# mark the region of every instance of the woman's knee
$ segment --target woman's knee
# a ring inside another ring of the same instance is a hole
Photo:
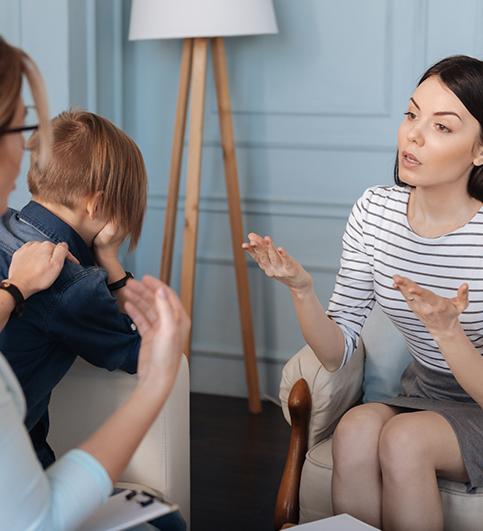
[[[401,477],[414,474],[430,465],[431,461],[430,456],[430,448],[424,436],[424,428],[419,419],[413,418],[411,413],[405,413],[391,419],[384,426],[381,432],[378,451],[379,455],[379,459],[383,473],[396,477]]]
[[[338,463],[342,462],[348,464],[361,459],[366,459],[372,454],[374,457],[377,453],[379,436],[384,425],[391,416],[391,414],[387,407],[380,404],[366,404],[352,408],[344,415],[337,426],[333,438],[333,453],[334,463]]]

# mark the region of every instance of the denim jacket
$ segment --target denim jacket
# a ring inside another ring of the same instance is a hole
[[[22,317],[11,316],[5,328],[0,334],[0,350],[8,360],[20,383],[26,397],[27,411],[25,423],[40,461],[45,468],[56,459],[46,440],[49,425],[48,408],[51,392],[69,369],[78,355],[94,365],[111,370],[119,368],[131,373],[136,372],[140,338],[135,326],[129,318],[120,311],[115,298],[107,288],[107,272],[97,265],[92,251],[75,230],[40,204],[32,201],[19,212],[10,208],[0,221],[0,278],[6,278],[13,253],[26,242],[34,240],[49,240],[55,243],[68,242],[70,252],[79,260],[80,265],[66,261],[60,275],[51,287],[30,297],[26,302]]]

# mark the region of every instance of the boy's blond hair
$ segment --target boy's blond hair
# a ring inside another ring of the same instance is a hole
[[[32,151],[30,168],[28,172],[28,183],[31,194],[46,201],[60,204],[73,209],[81,198],[92,197],[101,191],[98,206],[100,214],[107,220],[116,223],[125,234],[130,236],[130,250],[137,244],[141,231],[146,204],[147,177],[142,154],[133,140],[107,119],[86,111],[68,111],[60,114],[52,120],[53,138],[52,156],[45,169],[41,170],[35,162],[38,141],[35,134],[30,138],[29,147]]]

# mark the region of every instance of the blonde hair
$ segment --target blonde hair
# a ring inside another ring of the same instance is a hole
[[[8,128],[16,112],[21,92],[23,76],[26,76],[36,108],[39,121],[39,130],[38,134],[40,141],[38,164],[43,168],[47,163],[51,152],[52,134],[48,111],[47,95],[42,77],[36,65],[24,51],[9,44],[0,36],[0,129]]]
[[[130,236],[130,250],[137,244],[141,231],[146,204],[147,186],[147,177],[142,154],[133,140],[110,121],[98,115],[84,111],[70,111],[62,113],[52,120],[53,140],[52,158],[44,169],[40,169],[36,163],[38,152],[38,140],[36,132],[29,141],[31,152],[31,164],[28,173],[28,185],[32,194],[49,202],[61,204],[69,208],[74,208],[80,199],[99,194],[97,206],[101,215],[107,220],[115,222],[124,233]]]

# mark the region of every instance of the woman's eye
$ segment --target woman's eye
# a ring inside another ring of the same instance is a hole
[[[444,125],[440,123],[436,123],[435,125],[437,129],[438,130],[442,132],[449,133],[451,132],[449,128]]]
[[[409,112],[405,112],[404,114],[407,118],[409,120],[413,120],[417,117],[416,116],[413,112],[407,111]]]

